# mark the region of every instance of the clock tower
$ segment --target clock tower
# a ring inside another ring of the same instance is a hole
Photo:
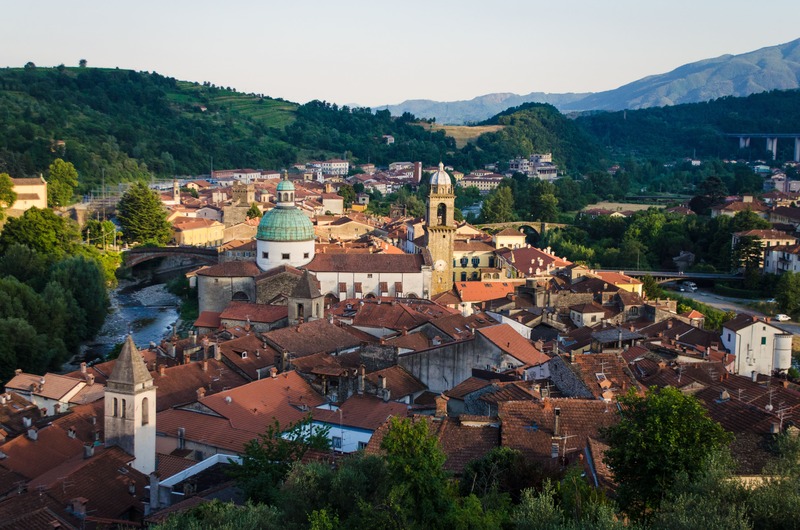
[[[453,266],[454,240],[456,229],[454,217],[454,205],[455,197],[452,183],[448,174],[444,170],[444,166],[440,162],[439,169],[431,176],[430,185],[430,191],[426,206],[426,246],[432,258],[433,266],[430,296],[451,290],[453,286]]]

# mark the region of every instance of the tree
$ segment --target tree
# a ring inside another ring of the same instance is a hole
[[[651,299],[656,299],[664,297],[664,291],[658,283],[653,277],[648,274],[642,278],[643,288],[644,293],[646,298]]]
[[[427,418],[416,421],[406,418],[391,417],[390,425],[381,443],[381,447],[386,453],[386,461],[392,488],[390,496],[398,500],[403,510],[408,526],[416,526],[422,528],[441,528],[452,508],[452,499],[448,492],[447,476],[444,470],[445,455],[439,446],[437,438],[430,432]]]
[[[73,221],[57,215],[48,209],[40,209],[33,207],[24,212],[22,216],[9,219],[0,234],[0,253],[5,252],[12,244],[16,243],[26,246],[30,249],[44,256],[59,257],[72,252],[80,236],[77,225]]]
[[[187,511],[172,516],[160,524],[154,527],[154,530],[216,530],[220,529],[229,530],[277,530],[286,528],[280,521],[280,513],[277,507],[248,503],[242,507],[231,502],[224,503],[217,499],[210,502],[201,504]]]
[[[85,68],[87,65],[87,60],[85,59],[80,59],[79,62],[79,67],[81,68]]]
[[[351,207],[353,203],[356,199],[356,194],[354,188],[350,184],[345,184],[338,189],[338,193],[343,199],[344,206],[346,209]]]
[[[281,427],[278,421],[268,427],[265,433],[259,434],[257,438],[246,443],[241,465],[234,468],[231,473],[250,500],[272,504],[277,500],[280,485],[290,471],[293,462],[300,460],[308,449],[329,450],[328,428],[313,427],[310,415],[304,419],[288,426]]]
[[[603,461],[613,470],[614,477],[618,484],[617,495],[620,506],[632,515],[642,516],[649,510],[657,508],[665,492],[672,488],[678,477],[685,473],[690,479],[702,470],[709,456],[730,443],[731,437],[718,423],[711,420],[698,400],[671,387],[649,389],[643,398],[632,392],[619,399],[622,412],[620,422],[605,432],[610,447]]]
[[[763,247],[761,243],[761,239],[755,236],[745,236],[740,238],[732,249],[732,270],[744,270],[745,284],[746,288],[758,288],[760,281],[760,269],[763,253]]]
[[[0,173],[0,220],[2,220],[4,215],[3,213],[5,209],[11,207],[17,199],[17,195],[14,191],[13,186],[13,182],[7,173]]]
[[[249,219],[253,219],[260,218],[264,215],[259,208],[257,203],[253,202],[245,215]]]
[[[50,207],[66,206],[71,202],[75,189],[78,184],[78,173],[71,162],[66,162],[58,158],[49,166],[47,179],[48,203]]]
[[[91,219],[87,221],[82,230],[82,238],[88,243],[105,249],[116,244],[115,237],[121,235],[112,221],[100,221],[95,219]]]
[[[516,215],[514,211],[514,199],[510,188],[504,186],[498,188],[485,199],[481,209],[481,215],[485,223],[497,223],[508,222],[516,220]]]
[[[788,314],[795,315],[800,311],[800,273],[788,271],[780,275],[777,285],[775,298],[778,305],[782,311]]]
[[[123,238],[129,242],[138,242],[144,244],[152,243],[158,245],[165,245],[171,237],[170,225],[166,219],[167,215],[158,195],[141,182],[136,182],[121,198],[118,205],[118,218],[123,230]]]

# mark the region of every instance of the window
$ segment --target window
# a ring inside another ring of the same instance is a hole
[[[142,410],[141,425],[147,425],[149,422],[149,400],[146,396],[142,401],[141,406],[142,406]]]
[[[116,417],[119,415],[118,408],[118,400],[119,399],[115,398],[113,400],[113,416]]]
[[[367,273],[367,278],[372,278],[373,276],[373,274],[369,273],[368,275]]]
[[[342,438],[338,436],[333,436],[331,441],[332,447],[332,448],[341,450],[342,446]]]
[[[127,400],[123,399],[121,401],[121,416],[122,418],[126,418],[126,401]]]
[[[474,267],[478,267],[480,263],[480,258],[478,257],[473,257],[471,261],[472,261],[472,266]]]
[[[285,260],[289,260],[290,258],[290,254],[288,253],[282,253],[282,259]]]
[[[267,252],[262,252],[262,258],[265,259],[269,259],[269,253]]]
[[[767,341],[766,337],[761,337],[761,345],[766,345]]]
[[[303,258],[306,259],[308,259],[310,254],[307,252],[303,254]]]

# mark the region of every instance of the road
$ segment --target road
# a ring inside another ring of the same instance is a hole
[[[697,292],[679,292],[678,295],[693,299],[715,308],[727,311],[734,311],[740,313],[744,313],[761,317],[774,315],[766,315],[745,305],[754,301],[752,300],[735,298],[722,296],[700,288]],[[773,319],[770,323],[779,328],[789,333],[800,335],[800,323],[788,322],[779,322]]]

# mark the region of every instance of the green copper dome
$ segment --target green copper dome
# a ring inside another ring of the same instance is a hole
[[[301,211],[294,207],[285,208],[281,207],[277,207],[265,213],[260,222],[257,231],[256,239],[267,241],[308,241],[314,239],[314,229],[311,220]]]
[[[292,182],[286,179],[282,179],[278,184],[277,187],[277,191],[295,191],[295,188]]]

